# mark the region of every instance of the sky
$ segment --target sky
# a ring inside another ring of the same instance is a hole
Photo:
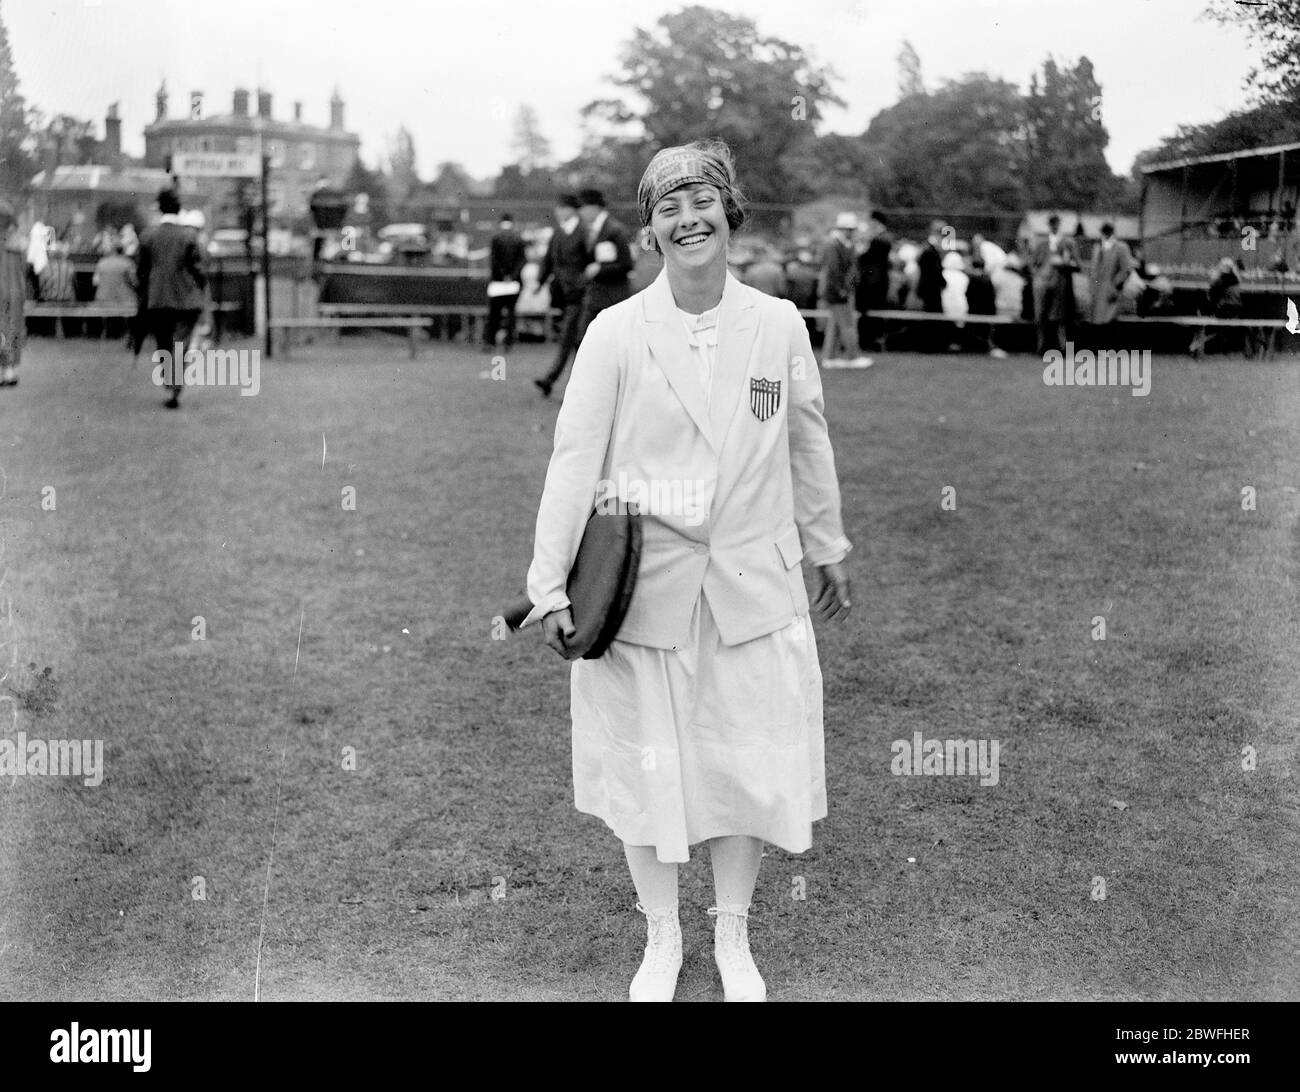
[[[512,124],[520,104],[531,104],[558,160],[577,155],[581,142],[580,111],[585,102],[611,94],[621,46],[635,30],[686,4],[661,0],[624,4],[611,0],[205,0],[0,0],[23,95],[46,114],[61,113],[102,121],[107,104],[118,101],[126,152],[143,155],[143,126],[153,120],[155,91],[166,77],[172,117],[186,112],[190,90],[203,90],[207,114],[229,112],[233,88],[264,86],[273,93],[273,116],[291,118],[293,100],[304,102],[304,121],[328,124],[330,94],[336,85],[346,103],[346,126],[361,136],[363,158],[374,167],[400,124],[413,133],[419,171],[427,179],[442,160],[458,161],[477,177],[490,177],[512,159]],[[753,19],[761,32],[799,44],[839,76],[835,86],[847,106],[831,110],[818,132],[861,133],[875,113],[897,100],[897,54],[904,38],[918,51],[928,87],[979,70],[1026,87],[1030,74],[1050,54],[1068,63],[1085,54],[1092,60],[1103,90],[1102,117],[1111,135],[1107,158],[1116,173],[1128,174],[1135,155],[1184,123],[1210,122],[1249,102],[1244,80],[1257,55],[1240,30],[1201,18],[1202,0],[728,0],[708,4]]]

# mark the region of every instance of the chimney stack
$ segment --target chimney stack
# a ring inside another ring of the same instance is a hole
[[[158,92],[156,94],[156,122],[166,120],[168,99],[165,82],[165,79],[160,85]]]
[[[339,95],[337,87],[333,93],[330,103],[330,129],[341,130],[344,128],[344,119],[343,115],[344,107],[344,103]]]
[[[272,98],[270,91],[257,90],[258,115],[264,119],[271,120]]]
[[[294,121],[297,123],[301,123],[302,119],[302,113],[303,105],[301,101],[295,101],[293,105]]]
[[[104,140],[106,161],[108,165],[115,168],[120,166],[121,160],[121,121],[118,115],[118,103],[112,103],[107,109],[105,121],[105,136]]]
[[[233,94],[233,114],[237,117],[248,117],[250,97],[248,90],[244,88],[236,88]]]

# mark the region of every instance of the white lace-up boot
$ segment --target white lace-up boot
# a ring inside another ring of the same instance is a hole
[[[754,963],[748,944],[747,927],[748,907],[724,907],[709,908],[708,913],[715,917],[715,960],[723,982],[725,1002],[766,1002],[766,986]]]
[[[673,1000],[679,972],[682,964],[682,936],[678,914],[678,902],[674,902],[665,907],[647,911],[639,902],[635,908],[646,915],[648,938],[643,961],[630,986],[629,999],[633,1002],[669,1002]]]

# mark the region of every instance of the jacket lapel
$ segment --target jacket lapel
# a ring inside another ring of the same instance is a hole
[[[716,452],[719,446],[707,410],[704,392],[695,371],[685,330],[679,320],[665,269],[643,294],[646,338],[651,352],[683,406]],[[721,335],[718,352],[720,367],[723,350]],[[713,394],[718,394],[716,373]]]
[[[728,272],[719,314],[718,345],[709,401],[711,432],[716,441],[714,449],[721,449],[730,424],[744,395],[743,386],[756,336],[757,322],[753,296]]]

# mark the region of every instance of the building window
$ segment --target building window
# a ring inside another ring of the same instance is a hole
[[[314,145],[310,143],[303,143],[298,150],[298,166],[300,170],[309,171],[315,169],[316,159],[316,149]]]

